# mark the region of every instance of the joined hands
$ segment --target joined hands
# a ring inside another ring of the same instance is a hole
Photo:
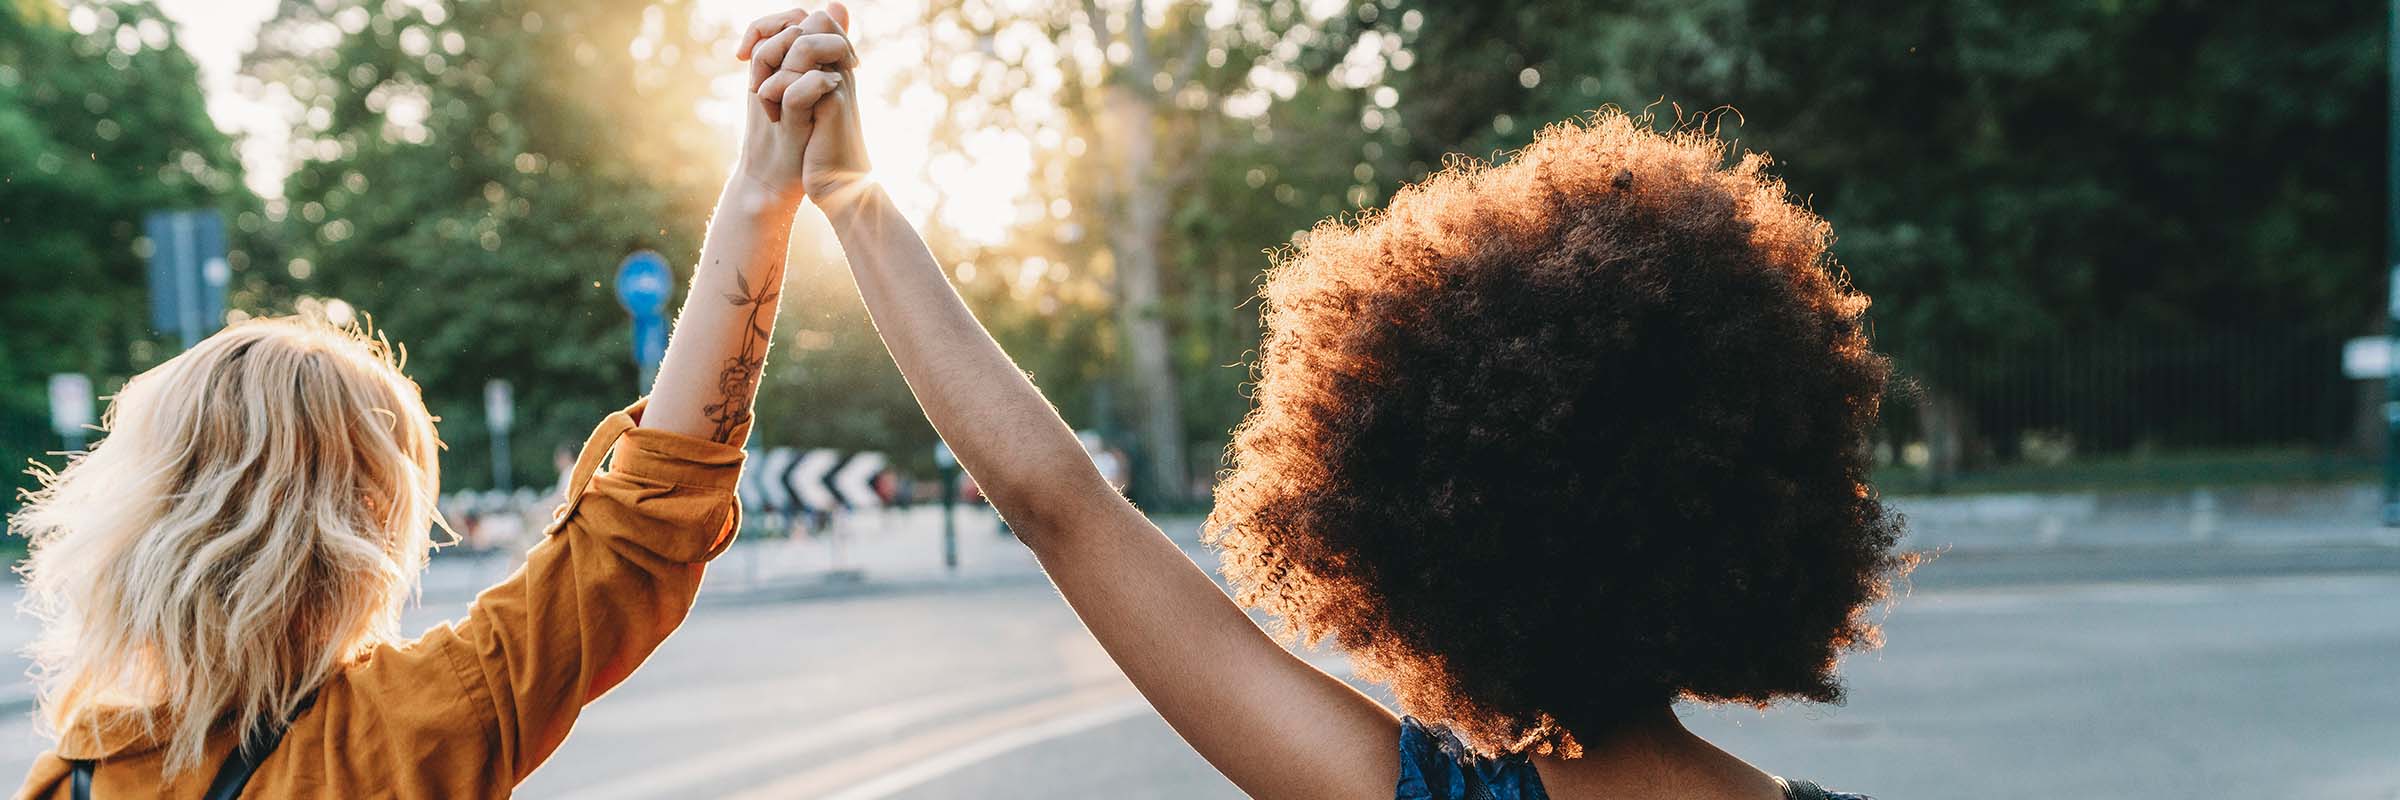
[[[853,69],[859,61],[847,33],[851,24],[849,10],[838,1],[819,11],[796,9],[758,19],[745,28],[735,57],[751,62],[749,86],[754,101],[748,104],[744,141],[735,172],[737,179],[763,192],[777,205],[794,206],[803,198],[814,198],[819,208],[830,212],[852,198],[870,171],[861,131]]]

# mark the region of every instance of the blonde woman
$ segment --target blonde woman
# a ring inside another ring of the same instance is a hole
[[[463,621],[403,640],[396,621],[425,564],[437,490],[436,427],[390,347],[358,332],[290,319],[237,324],[131,381],[111,404],[106,439],[46,480],[12,524],[32,539],[27,605],[46,625],[35,645],[40,720],[56,740],[25,779],[19,798],[278,797],[504,797],[562,743],[583,705],[625,679],[686,615],[707,561],[727,546],[738,524],[734,490],[754,392],[775,314],[790,224],[804,193],[799,178],[815,102],[841,83],[834,71],[778,80],[789,115],[752,104],[741,154],[723,194],[653,396],[602,421],[578,458],[568,496],[522,569],[481,595]],[[838,36],[808,36],[792,42],[795,63],[840,59],[848,51]]]

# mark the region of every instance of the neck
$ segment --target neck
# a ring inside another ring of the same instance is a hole
[[[1538,756],[1533,760],[1549,795],[1562,800],[1605,797],[1638,800],[1653,798],[1704,798],[1708,800],[1779,800],[1784,796],[1780,784],[1772,777],[1687,730],[1669,705],[1602,736],[1582,742],[1582,757],[1569,759],[1552,756]]]

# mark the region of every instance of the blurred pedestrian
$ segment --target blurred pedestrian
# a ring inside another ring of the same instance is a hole
[[[1392,686],[1404,717],[1281,648],[1114,489],[1077,436],[974,318],[903,213],[866,175],[855,104],[823,100],[809,150],[850,158],[809,163],[810,182],[844,249],[876,327],[932,422],[1119,666],[1183,739],[1253,798],[1826,798],[1829,792],[1762,772],[1686,730],[1672,710],[1678,698],[1745,703],[1840,699],[1835,658],[1877,638],[1864,612],[1903,565],[1891,552],[1898,529],[1866,484],[1865,446],[1888,369],[1860,330],[1867,301],[1829,268],[1827,223],[1792,201],[1759,157],[1736,158],[1700,131],[1661,133],[1618,112],[1548,128],[1506,166],[1457,165],[1399,193],[1386,211],[1320,225],[1270,273],[1256,407],[1240,430],[1209,527],[1238,596],[1312,640],[1334,638],[1368,678]]]
[[[406,640],[397,629],[401,607],[421,578],[438,494],[435,422],[385,342],[359,330],[293,318],[238,323],[129,382],[110,407],[108,438],[52,475],[11,523],[32,538],[26,605],[46,623],[35,645],[39,719],[55,744],[34,763],[19,798],[236,797],[445,797],[504,797],[560,745],[584,705],[625,679],[686,616],[706,562],[726,549],[738,525],[734,489],[782,282],[790,225],[803,196],[800,168],[814,101],[841,80],[828,72],[788,82],[789,115],[750,103],[743,147],[715,214],[653,396],[606,418],[581,449],[555,517],[524,568],[481,595],[463,620]],[[798,41],[783,55],[839,59],[839,36]]]

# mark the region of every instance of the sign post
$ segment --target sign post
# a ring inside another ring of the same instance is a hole
[[[513,425],[513,394],[511,384],[505,379],[492,379],[486,382],[484,394],[487,427],[490,434],[494,485],[496,490],[503,492],[510,490],[512,485],[509,433]]]
[[[961,470],[953,452],[944,441],[937,444],[934,454],[934,459],[942,477],[943,493],[943,562],[948,572],[955,574],[958,567],[956,516],[956,505],[960,489],[959,478]]]
[[[152,212],[145,217],[145,233],[151,244],[148,273],[151,302],[151,325],[154,330],[176,332],[186,350],[223,325],[225,291],[230,277],[222,218],[216,211],[204,210]]]
[[[93,423],[93,398],[91,385],[87,376],[77,373],[52,374],[49,379],[48,390],[53,428],[65,441],[66,449],[71,452],[84,450],[86,446],[86,428]]]
[[[633,335],[632,348],[639,377],[638,392],[647,394],[667,345],[667,329],[663,314],[673,285],[673,275],[664,257],[654,251],[641,250],[628,255],[621,264],[616,276],[615,291],[620,304],[631,315]]]
[[[2387,98],[2396,101],[2390,108],[2387,123],[2387,159],[2386,258],[2390,265],[2389,335],[2395,345],[2400,345],[2400,50],[2390,49],[2400,46],[2400,0],[2393,0],[2387,4]],[[2400,527],[2400,359],[2388,359],[2384,411],[2387,430],[2383,475],[2382,522],[2386,527]]]

